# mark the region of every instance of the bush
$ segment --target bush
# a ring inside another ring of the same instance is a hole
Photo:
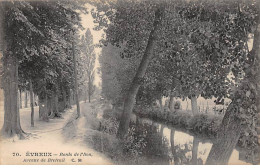
[[[204,137],[212,139],[216,137],[219,127],[222,121],[223,116],[217,116],[206,114],[198,114],[194,116],[192,114],[188,113],[185,111],[180,110],[173,112],[166,111],[162,112],[158,110],[152,109],[144,109],[139,106],[138,105],[134,111],[139,117],[141,117],[148,118],[158,122],[162,122],[164,123],[173,125],[174,127],[186,129],[187,130],[194,134],[199,134]],[[254,134],[254,131],[250,131],[246,136],[243,132],[238,142],[238,146],[248,149],[259,145],[257,141],[257,135]]]
[[[136,108],[134,111],[138,116],[146,118],[149,118],[155,121],[161,122],[173,125],[175,127],[183,128],[195,134],[201,134],[207,137],[211,138],[215,137],[217,131],[220,124],[222,120],[222,116],[213,116],[205,114],[199,114],[194,116],[184,111],[180,110],[173,112],[166,111],[162,112],[153,110],[150,111],[141,109],[136,110]]]
[[[92,144],[94,149],[103,153],[110,158],[115,162],[119,164],[156,164],[160,159],[153,163],[154,162],[148,159],[159,157],[163,157],[165,161],[168,160],[168,147],[167,142],[164,138],[163,142],[162,139],[157,131],[157,128],[148,124],[130,122],[128,133],[124,140],[117,140],[116,135],[118,128],[119,122],[116,116],[121,112],[117,110],[105,109],[103,113],[103,117],[100,121],[100,129],[88,133],[88,140],[90,144]],[[152,156],[147,158],[147,155]]]

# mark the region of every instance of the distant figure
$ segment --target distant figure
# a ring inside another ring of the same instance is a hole
[[[181,109],[181,103],[178,99],[174,104],[174,109],[177,109],[175,110],[180,109]]]
[[[37,103],[38,102],[35,102],[35,106],[38,106]]]

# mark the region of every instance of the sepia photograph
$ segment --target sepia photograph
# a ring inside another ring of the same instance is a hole
[[[0,165],[260,165],[260,0],[0,0]]]

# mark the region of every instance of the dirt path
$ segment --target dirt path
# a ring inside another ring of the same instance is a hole
[[[0,159],[1,164],[112,164],[110,160],[103,155],[86,146],[80,137],[84,136],[84,129],[85,121],[84,117],[78,119],[77,123],[77,127],[83,129],[78,129],[76,133],[75,132],[72,134],[78,134],[78,138],[74,138],[70,140],[64,138],[63,134],[66,129],[76,113],[75,110],[75,106],[63,114],[63,119],[52,119],[48,122],[38,121],[38,108],[35,108],[36,112],[35,121],[35,127],[30,127],[30,109],[28,108],[22,109],[20,113],[21,120],[21,124],[24,131],[31,133],[30,139],[20,140],[15,138],[9,139],[1,139],[0,144]],[[47,156],[28,156],[32,153],[46,153]],[[1,114],[0,118],[1,126],[3,122],[3,109],[1,106],[0,114]],[[82,102],[81,104],[82,109],[86,108]],[[14,152],[17,156],[13,156]],[[51,157],[47,155],[52,155]]]

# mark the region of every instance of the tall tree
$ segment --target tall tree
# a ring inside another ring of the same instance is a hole
[[[121,53],[123,52],[122,48],[117,47],[110,44],[106,45],[108,46],[103,46],[101,55],[99,57],[99,62],[101,66],[102,91],[102,95],[107,99],[111,101],[114,107],[118,107],[123,105],[124,96],[126,96],[127,91],[133,78],[135,74],[135,70],[140,62],[140,59],[135,58],[131,57],[132,58],[122,58],[120,54]]]
[[[123,112],[121,117],[118,131],[117,136],[122,139],[123,138],[127,135],[130,120],[130,116],[132,112],[134,106],[135,100],[136,95],[138,91],[142,81],[150,60],[152,58],[152,54],[155,43],[155,40],[156,34],[159,28],[163,15],[164,8],[162,4],[160,4],[155,11],[154,18],[154,20],[152,28],[148,38],[147,44],[141,61],[134,78],[131,84],[128,93],[126,98],[125,96],[124,107]]]
[[[95,72],[94,68],[95,64],[96,55],[94,49],[93,39],[93,35],[91,33],[90,29],[87,29],[85,34],[86,35],[82,37],[81,41],[81,45],[82,57],[81,56],[82,64],[83,64],[82,67],[84,69],[85,73],[85,77],[82,78],[85,79],[83,82],[87,82],[87,90],[89,102],[90,102],[91,97],[94,92],[95,88],[94,82]]]
[[[235,75],[237,85],[243,77],[243,67],[247,59],[247,46],[248,32],[250,32],[254,18],[252,7],[244,7],[240,10],[241,6],[236,2],[225,1],[216,3],[212,1],[174,1],[168,4],[166,9],[163,10],[164,18],[160,28],[162,31],[155,41],[159,42],[153,48],[160,61],[155,60],[155,66],[161,65],[161,67],[167,63],[162,74],[166,76],[172,76],[171,80],[162,87],[171,92],[177,85],[177,90],[180,97],[184,98],[189,97],[196,101],[196,97],[201,94],[202,97],[209,98],[215,97],[222,98],[226,96],[232,97],[232,92],[226,87],[231,87],[227,77],[231,72]],[[134,3],[128,5],[126,0],[127,7],[113,4],[111,8],[105,8],[105,14],[95,13],[93,15],[101,26],[107,26],[105,43],[109,42],[117,46],[122,48],[124,57],[142,57],[149,45],[148,41],[152,26],[152,22],[146,22],[154,12],[147,7],[150,2],[141,1],[136,7]],[[131,111],[135,100],[133,97],[137,94],[127,95],[124,105],[125,111]],[[117,133],[127,132],[127,122],[121,122],[119,132]],[[139,89],[140,85],[134,85],[132,81],[130,88],[133,89],[127,93],[135,93]],[[123,113],[122,121],[128,117],[130,113]],[[133,81],[140,81],[144,81],[135,77]],[[194,110],[196,113],[196,103],[194,103]],[[170,66],[175,67],[168,71]],[[108,25],[107,17],[111,23]],[[142,12],[142,17],[138,16]],[[167,72],[168,72],[174,75],[167,74]],[[142,32],[141,36],[138,32]]]
[[[253,46],[252,50],[248,53],[247,58],[248,58],[243,66],[238,68],[243,68],[245,75],[243,79],[239,84],[239,87],[235,88],[232,97],[232,101],[228,107],[225,115],[222,122],[216,143],[214,143],[207,159],[206,164],[227,164],[234,148],[238,141],[241,132],[249,132],[253,129],[257,114],[260,110],[259,105],[259,83],[260,49],[260,16],[260,1],[253,2],[255,1],[243,2],[239,2],[237,10],[238,16],[238,20],[242,19],[247,14],[251,18],[256,20],[252,22],[255,28]],[[248,34],[252,31],[252,25],[245,22],[239,22],[239,21],[235,23],[239,26],[244,26],[248,28],[244,30],[244,36],[240,35],[240,39],[247,42],[248,38]],[[258,12],[256,17],[255,9]],[[257,132],[253,130],[254,135]]]
[[[77,118],[81,117],[80,116],[80,107],[79,103],[78,90],[78,82],[77,73],[78,75],[77,69],[78,71],[77,67],[77,63],[75,49],[75,43],[73,39],[72,44],[72,52],[73,58],[74,74],[74,93],[76,98],[77,112]]]
[[[18,33],[12,33],[20,31],[14,30],[19,28],[22,32],[25,28],[29,32],[33,34],[39,35],[40,33],[26,18],[20,8],[27,7],[30,11],[31,7],[30,4],[26,2],[1,2],[1,18],[2,17],[1,22],[3,47],[3,62],[4,70],[3,83],[5,102],[5,106],[4,125],[2,129],[2,133],[7,136],[12,136],[17,135],[21,138],[25,137],[24,136],[24,132],[21,127],[20,123],[20,119],[18,103],[18,72],[19,58],[21,58],[20,54],[18,49],[19,43],[21,44],[25,42],[26,37],[22,36]]]
[[[17,103],[18,75],[24,80],[28,82],[31,79],[37,94],[39,94],[39,98],[44,97],[45,110],[47,106],[47,97],[51,93],[47,91],[51,88],[48,84],[52,84],[56,79],[57,75],[53,63],[57,63],[58,67],[61,67],[59,63],[65,63],[63,62],[52,62],[50,58],[57,56],[57,48],[65,54],[67,41],[63,39],[67,37],[69,31],[73,30],[72,25],[79,25],[80,20],[77,13],[66,6],[63,5],[63,2],[30,2],[19,1],[7,2],[1,2],[1,6],[3,14],[1,17],[1,23],[3,30],[4,40],[3,51],[3,55],[4,77],[3,84],[5,95],[5,111],[4,126],[2,130],[4,134],[11,136],[18,134],[21,138],[24,132],[22,130],[20,124],[19,112]],[[43,115],[47,118],[47,112]],[[42,71],[37,71],[38,69],[42,69]]]

